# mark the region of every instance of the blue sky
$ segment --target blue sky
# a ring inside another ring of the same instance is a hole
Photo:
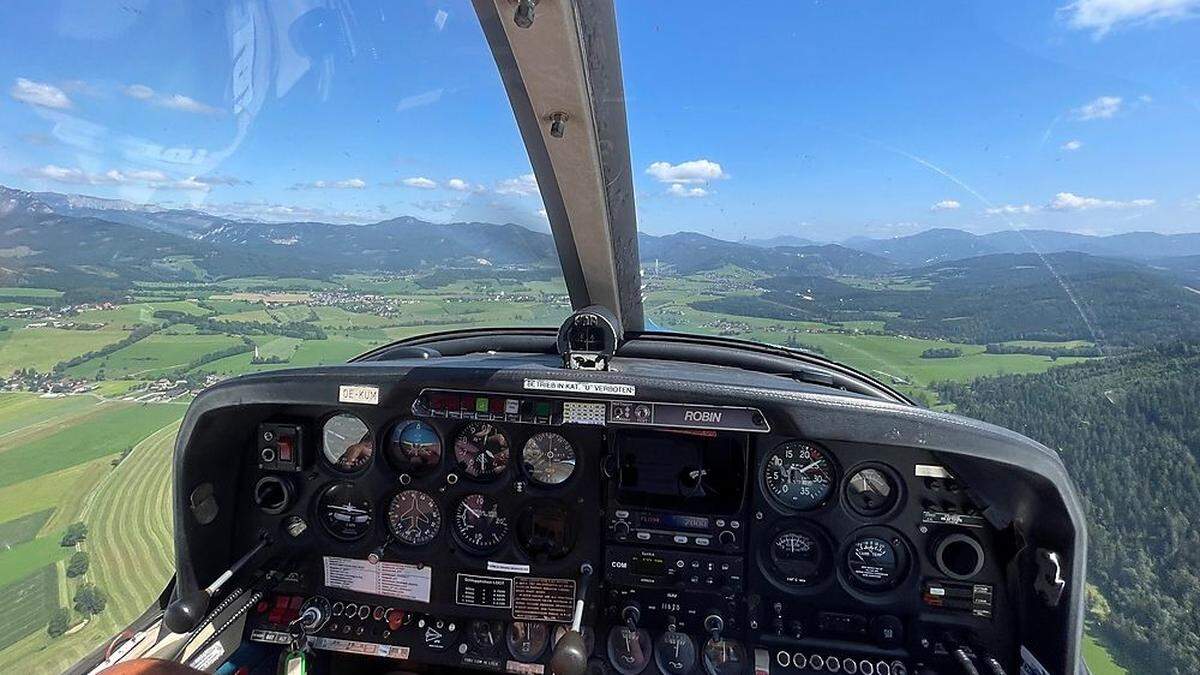
[[[640,227],[653,233],[693,230],[728,239],[793,235],[822,240],[907,234],[931,227],[958,227],[980,232],[1027,226],[1103,234],[1131,230],[1200,231],[1200,0],[1079,0],[1075,2],[787,2],[750,4],[620,1],[618,9]],[[0,184],[199,208],[247,218],[367,222],[407,214],[438,221],[483,220],[543,224],[540,199],[493,62],[468,1],[229,3],[56,1],[6,2],[0,37]]]

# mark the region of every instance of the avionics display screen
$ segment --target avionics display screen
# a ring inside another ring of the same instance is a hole
[[[746,478],[747,445],[745,436],[740,434],[701,435],[655,431],[631,430],[618,432],[614,444],[618,467],[616,500],[621,504],[633,507],[658,509],[697,514],[733,514],[739,510],[744,494]]]

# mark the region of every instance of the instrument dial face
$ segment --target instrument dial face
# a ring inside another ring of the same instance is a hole
[[[367,494],[352,483],[343,481],[334,483],[322,491],[317,500],[318,518],[327,532],[332,536],[343,541],[353,541],[361,538],[369,532],[373,521],[371,500]]]
[[[365,468],[369,464],[374,452],[374,440],[368,426],[357,416],[342,412],[326,420],[322,429],[322,453],[329,464],[339,471],[347,473],[353,473]]]
[[[508,439],[505,434],[492,424],[485,422],[472,422],[462,429],[456,439],[454,447],[456,461],[461,471],[471,478],[482,481],[492,480],[504,473],[508,466],[510,452]]]
[[[810,510],[823,504],[832,493],[835,470],[833,464],[824,451],[811,443],[796,441],[782,444],[768,454],[763,471],[763,481],[771,498],[784,507],[797,510]]]
[[[826,546],[820,537],[801,528],[791,528],[779,532],[772,542],[770,552],[770,561],[780,581],[793,586],[805,586],[813,584],[823,576],[828,566],[829,553]]]
[[[502,622],[476,619],[471,621],[468,630],[468,640],[472,648],[477,652],[486,656],[492,656],[496,654],[504,638],[504,628]]]
[[[738,641],[726,638],[710,638],[705,644],[703,651],[703,665],[708,675],[734,675],[745,671],[747,658],[745,647]]]
[[[694,641],[686,634],[674,631],[669,631],[662,634],[655,643],[654,653],[656,663],[663,672],[672,675],[684,675],[693,671],[697,658],[697,653]]]
[[[477,553],[483,553],[491,551],[498,547],[508,534],[510,527],[508,517],[502,513],[500,505],[494,498],[481,494],[471,494],[460,500],[455,510],[454,521],[455,532],[462,544]]]
[[[626,626],[614,626],[610,631],[607,643],[607,651],[610,662],[617,671],[623,675],[636,675],[644,670],[652,657],[653,651],[650,637],[646,629],[633,629]]]
[[[894,506],[898,498],[898,491],[891,477],[881,469],[869,467],[858,470],[849,477],[846,486],[846,501],[852,509],[861,515],[868,516],[876,516],[884,514]]]
[[[522,662],[529,663],[537,660],[546,649],[549,641],[549,630],[546,624],[538,622],[514,621],[509,627],[506,640],[510,651],[515,659]]]
[[[437,470],[442,458],[443,450],[441,438],[432,426],[422,421],[410,421],[398,424],[392,431],[385,448],[386,455],[396,470],[416,476],[427,475]]]
[[[877,590],[892,588],[899,582],[902,573],[900,557],[895,547],[885,539],[873,536],[865,536],[855,540],[847,551],[846,562],[851,579],[854,583],[866,589]]]
[[[412,546],[426,545],[435,539],[440,530],[442,517],[436,501],[427,493],[417,490],[406,490],[397,494],[390,500],[387,512],[388,527],[392,535],[400,542]]]
[[[522,454],[522,462],[526,473],[533,482],[548,486],[560,485],[569,479],[574,473],[576,464],[576,452],[571,443],[560,434],[552,432],[542,432],[531,436],[524,446]]]

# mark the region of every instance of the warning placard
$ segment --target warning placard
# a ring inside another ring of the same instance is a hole
[[[430,599],[432,572],[430,567],[413,565],[405,563],[381,561],[375,564],[362,560],[330,556],[324,556],[325,585],[329,587],[428,603]]]
[[[571,623],[574,613],[576,582],[571,579],[528,577],[514,577],[513,582],[513,602],[512,617],[518,620]]]
[[[465,574],[459,573],[456,580],[456,603],[460,605],[478,607],[508,609],[512,606],[512,580],[508,578]]]

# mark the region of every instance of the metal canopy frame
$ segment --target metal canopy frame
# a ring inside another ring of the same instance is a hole
[[[520,27],[515,19],[520,3],[516,0],[473,0],[473,5],[503,81],[543,199],[573,308],[597,304],[608,307],[620,320],[627,333],[644,330],[634,192],[615,12],[612,0],[530,0],[524,9],[534,6],[532,26]]]

